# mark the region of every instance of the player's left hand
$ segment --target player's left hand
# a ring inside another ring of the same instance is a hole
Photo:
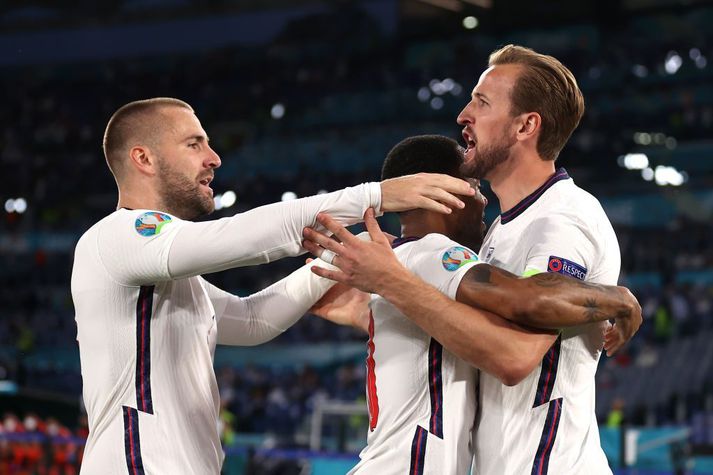
[[[369,207],[364,216],[365,222],[371,241],[365,241],[358,238],[327,214],[321,213],[317,216],[317,221],[335,236],[339,242],[311,228],[305,228],[303,246],[311,253],[333,264],[340,270],[329,270],[316,266],[311,269],[317,275],[349,285],[365,292],[382,294],[384,288],[398,280],[399,272],[409,273],[397,259],[391,247],[389,239],[381,230],[375,218],[374,210]]]
[[[427,173],[419,173],[417,174],[388,179],[381,182],[381,211],[402,211],[419,208],[430,210],[445,214],[451,213],[453,208],[463,208],[466,204],[455,195],[473,196],[476,192],[468,182],[448,175]]]
[[[361,329],[365,332],[368,332],[369,308],[370,295],[357,289],[353,288],[341,283],[336,283],[313,307],[309,308],[309,312],[331,322],[339,325],[350,326]]]
[[[627,302],[629,310],[616,315],[614,323],[604,332],[604,348],[608,356],[612,356],[623,347],[624,344],[629,341],[638,330],[643,320],[642,309],[636,297],[625,287],[616,287],[616,290],[622,294],[622,298]]]

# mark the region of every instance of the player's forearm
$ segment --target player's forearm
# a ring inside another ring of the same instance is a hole
[[[559,328],[619,318],[625,318],[634,312],[633,303],[623,296],[615,287],[588,283],[558,274],[550,273],[542,273],[526,278],[521,278],[499,268],[484,264],[473,268],[462,282],[458,292],[458,300],[489,311],[519,324],[542,328]]]
[[[555,334],[539,333],[528,331],[492,314],[452,300],[414,275],[407,273],[400,273],[396,276],[389,276],[388,282],[382,285],[379,293],[427,333],[432,336],[451,352],[474,366],[492,374],[508,385],[516,384],[531,372],[556,337]]]
[[[244,298],[233,296],[218,323],[218,344],[251,346],[266,342],[281,334],[299,320],[335,283],[312,273],[309,269],[314,263],[302,267],[291,274],[261,291]],[[320,261],[319,265],[326,267],[330,265]]]
[[[380,206],[380,187],[378,183],[369,183],[326,194],[264,206],[231,217],[213,221],[197,223],[187,223],[177,232],[169,251],[168,268],[172,279],[220,271],[229,268],[267,263],[283,257],[297,255],[305,252],[301,245],[303,228],[316,225],[316,214],[326,212],[346,226],[361,221],[367,208]]]

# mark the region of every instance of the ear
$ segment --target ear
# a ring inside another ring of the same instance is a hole
[[[541,124],[541,116],[535,112],[531,112],[520,115],[518,122],[517,139],[522,141],[536,136],[539,131]]]
[[[156,157],[147,146],[134,146],[129,151],[130,162],[133,168],[143,174],[152,176],[156,174]]]

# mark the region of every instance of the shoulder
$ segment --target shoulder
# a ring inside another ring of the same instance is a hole
[[[120,209],[108,216],[103,220],[99,222],[97,232],[99,232],[102,238],[117,238],[143,241],[163,235],[170,229],[183,221],[162,211],[143,209],[136,210]]]
[[[401,261],[413,271],[418,273],[419,270],[436,268],[447,272],[451,272],[457,270],[465,265],[479,260],[477,253],[442,234],[433,233],[425,236],[419,240],[411,243],[408,255],[405,261]]]

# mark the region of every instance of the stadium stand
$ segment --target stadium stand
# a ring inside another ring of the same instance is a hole
[[[0,432],[0,473],[76,474],[87,420],[81,414],[81,382],[69,285],[73,246],[82,232],[116,206],[115,188],[99,150],[104,124],[115,107],[130,100],[158,95],[184,98],[197,109],[223,163],[213,184],[218,193],[234,192],[236,199],[215,214],[223,216],[282,199],[285,191],[304,196],[377,178],[384,153],[404,136],[429,132],[459,137],[455,119],[490,52],[497,45],[515,41],[559,56],[576,74],[587,101],[587,115],[559,159],[581,186],[599,196],[615,225],[622,250],[622,282],[633,289],[644,309],[644,323],[635,339],[616,358],[602,358],[597,378],[597,415],[602,428],[682,426],[691,432],[686,442],[697,447],[713,447],[713,190],[713,63],[713,8],[693,2],[621,14],[615,27],[586,21],[546,28],[524,27],[477,33],[461,29],[407,34],[409,27],[373,16],[382,8],[356,1],[348,11],[318,7],[311,2],[275,2],[273,12],[262,12],[258,1],[239,9],[227,0],[193,21],[200,2],[188,0],[151,1],[129,0],[106,2],[35,2],[31,8],[14,1],[0,9],[2,60],[0,64],[0,176],[5,177],[0,197],[6,208],[0,224],[0,400],[4,412]],[[321,400],[363,401],[363,334],[308,316],[265,348],[217,349],[216,365],[223,406],[222,418],[228,473],[291,473],[304,457],[267,457],[259,449],[306,449],[311,415]],[[156,18],[156,27],[169,32],[176,21],[208,29],[224,14],[237,22],[263,14],[283,25],[256,46],[237,36],[182,48],[180,44],[86,56],[18,55],[9,47],[40,32],[66,41],[92,21],[114,15],[105,29],[127,34],[134,20],[147,13]],[[213,282],[242,296],[261,288],[301,265],[302,258],[207,276]],[[358,433],[365,421],[357,415],[326,430],[341,451],[356,452],[359,442],[344,443],[345,433]],[[489,193],[489,222],[497,214],[497,199]],[[386,216],[381,223],[394,233],[395,221]],[[607,454],[621,463],[617,447]]]

